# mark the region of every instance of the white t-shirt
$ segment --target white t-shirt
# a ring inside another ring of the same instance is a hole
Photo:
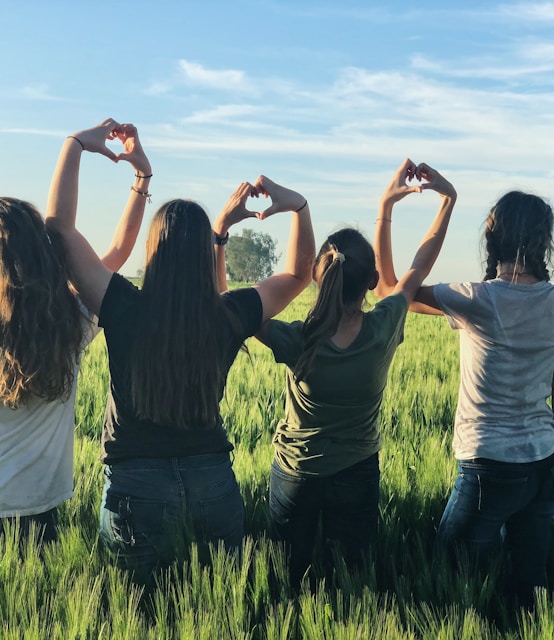
[[[550,395],[554,366],[554,285],[544,281],[533,284],[514,284],[498,279],[485,282],[435,285],[433,289],[436,300],[444,312],[452,328],[460,330],[460,370],[461,376],[453,445],[456,459],[488,458],[499,461],[523,463],[541,460],[554,453],[554,416],[546,401]]]
[[[11,409],[0,403],[0,517],[33,515],[47,511],[73,495],[73,455],[74,407],[79,367],[79,361],[75,366],[73,384],[69,398],[64,401],[57,399],[53,401],[33,397],[16,409]],[[85,308],[81,309],[86,315],[83,325],[84,332],[82,350],[98,332],[97,320]]]

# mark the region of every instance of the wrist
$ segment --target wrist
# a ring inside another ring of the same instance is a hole
[[[228,230],[225,234],[220,234],[213,229],[212,228],[214,245],[218,246],[222,246],[226,245],[229,239],[229,234]]]

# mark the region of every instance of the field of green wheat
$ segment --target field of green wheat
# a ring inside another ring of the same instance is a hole
[[[105,345],[100,335],[90,347],[83,361],[76,408],[75,471],[75,496],[60,507],[60,537],[40,558],[32,541],[20,550],[11,534],[0,540],[0,639],[14,639],[231,639],[409,639],[554,638],[554,610],[551,593],[539,592],[535,612],[512,611],[503,600],[495,574],[478,578],[462,566],[455,574],[431,560],[435,531],[455,477],[451,440],[458,384],[458,341],[444,319],[409,315],[404,340],[394,360],[382,410],[383,433],[380,537],[375,556],[359,574],[350,575],[338,560],[335,574],[310,589],[307,583],[298,595],[290,589],[283,549],[268,539],[268,482],[272,454],[271,435],[283,409],[284,369],[274,363],[269,351],[251,339],[248,344],[250,355],[241,352],[231,371],[222,409],[231,440],[235,444],[234,467],[245,500],[247,537],[240,555],[228,555],[220,549],[212,549],[210,560],[201,562],[193,544],[185,561],[165,572],[147,603],[123,573],[111,565],[110,558],[98,543],[98,515],[102,484],[102,466],[98,460],[101,431],[108,381]],[[314,296],[309,289],[281,315],[288,320],[304,317]],[[550,576],[554,581],[554,562],[549,563]]]

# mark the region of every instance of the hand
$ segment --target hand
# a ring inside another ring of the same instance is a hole
[[[104,155],[116,163],[119,159],[114,152],[109,149],[106,145],[106,140],[113,140],[117,135],[117,130],[121,125],[110,117],[98,125],[89,129],[83,130],[76,133],[71,137],[77,138],[83,146],[86,151],[97,153]]]
[[[421,185],[421,190],[430,189],[435,191],[441,195],[455,199],[457,195],[456,191],[452,184],[443,177],[440,173],[424,163],[420,163],[415,170],[415,175],[418,180],[426,180]]]
[[[422,191],[422,185],[417,185],[410,186],[406,183],[411,181],[414,177],[420,179],[417,173],[417,168],[415,164],[411,159],[407,158],[397,170],[394,175],[392,180],[382,195],[382,201],[393,204],[399,201],[409,194]]]
[[[117,161],[122,160],[129,162],[133,166],[137,173],[147,176],[151,174],[152,172],[150,163],[143,149],[139,139],[137,128],[131,124],[121,124],[115,129],[116,137],[123,143],[124,152],[117,155]]]
[[[291,211],[296,211],[305,204],[306,200],[301,194],[278,184],[272,181],[265,176],[261,175],[256,181],[254,186],[257,193],[271,198],[271,205],[262,212],[257,214],[258,219],[263,220],[272,215],[280,212]]]
[[[246,208],[246,200],[250,197],[258,197],[258,192],[254,186],[247,182],[242,182],[231,195],[222,209],[217,221],[218,230],[225,229],[225,232],[233,225],[247,218],[251,218],[260,216],[255,212],[251,211]]]

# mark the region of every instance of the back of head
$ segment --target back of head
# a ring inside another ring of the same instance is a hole
[[[77,301],[70,291],[64,250],[61,240],[55,233],[47,232],[42,218],[36,209],[27,202],[11,198],[0,198],[0,335],[2,354],[0,366],[0,401],[7,406],[15,408],[31,394],[51,400],[69,395],[74,376],[75,361],[82,341],[81,315]]]
[[[375,256],[372,246],[360,232],[352,228],[344,228],[330,235],[322,245],[316,259],[314,269],[314,279],[319,289],[318,297],[313,308],[308,314],[304,327],[305,350],[295,367],[295,374],[298,380],[303,379],[308,372],[318,344],[334,335],[344,314],[358,311],[365,294],[375,281]]]
[[[487,259],[485,280],[495,279],[497,275],[497,267],[499,263],[513,263],[516,271],[524,271],[541,280],[549,280],[548,266],[551,258],[552,246],[553,214],[551,207],[542,199],[537,196],[517,191],[513,191],[503,195],[491,210],[486,222],[486,228],[484,236]]]
[[[139,417],[158,423],[184,427],[196,424],[213,424],[218,418],[218,390],[221,379],[218,327],[222,305],[217,287],[211,225],[206,212],[195,202],[179,199],[166,202],[156,213],[151,225],[147,241],[147,256],[138,323],[138,333],[132,357],[132,388],[133,402]]]

